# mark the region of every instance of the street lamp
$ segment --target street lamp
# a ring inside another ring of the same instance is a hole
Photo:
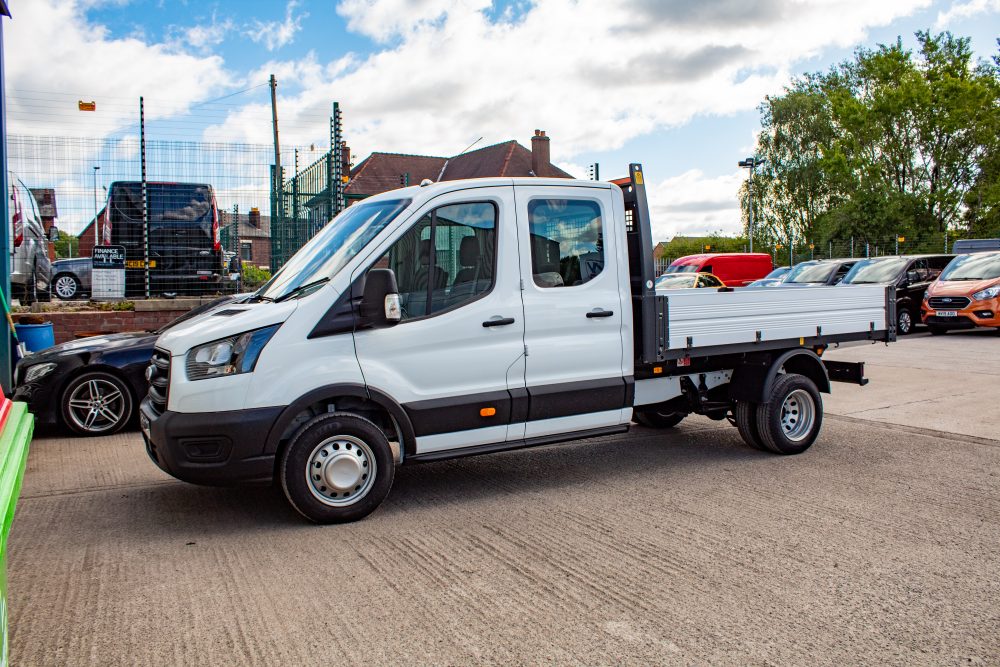
[[[753,177],[756,167],[765,164],[766,160],[755,156],[752,156],[738,162],[739,167],[749,169],[749,173],[748,194],[750,207],[749,222],[749,249],[752,254],[753,251],[754,209],[752,195],[752,185]]]
[[[98,211],[97,184],[97,173],[100,168],[99,166],[93,166],[93,172],[94,176],[93,181],[94,207],[94,247],[98,247],[99,243],[98,226],[99,228]]]

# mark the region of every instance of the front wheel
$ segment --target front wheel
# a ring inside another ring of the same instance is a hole
[[[341,523],[359,520],[374,511],[388,494],[394,475],[394,457],[386,436],[374,423],[362,417],[346,413],[334,413],[319,416],[306,423],[293,438],[283,453],[279,471],[280,480],[285,496],[294,509],[311,521],[322,524]]]
[[[778,376],[773,383],[768,401],[759,405],[757,409],[757,427],[761,442],[771,451],[780,454],[798,454],[809,448],[817,438],[821,427],[823,414],[823,404],[816,385],[807,377],[797,374],[783,374]]]
[[[91,371],[74,378],[67,386],[62,395],[61,404],[61,412],[64,424],[76,434],[87,436],[107,435],[120,431],[132,417],[134,401],[131,392],[120,378],[107,372],[99,371]]]

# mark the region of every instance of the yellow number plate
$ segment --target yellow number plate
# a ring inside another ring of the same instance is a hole
[[[135,269],[139,269],[144,268],[144,264],[143,260],[126,260],[126,268]],[[156,268],[156,260],[150,260],[149,265],[150,268]]]

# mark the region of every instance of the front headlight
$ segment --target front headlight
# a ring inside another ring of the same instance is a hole
[[[280,326],[279,324],[247,332],[215,341],[192,348],[187,354],[186,365],[186,372],[189,380],[198,380],[252,372],[259,356],[263,348]]]
[[[1000,293],[1000,285],[996,285],[977,292],[972,295],[972,299],[977,301],[997,297]]]
[[[28,384],[37,381],[50,374],[56,367],[56,363],[47,362],[30,366],[26,369],[22,384]]]

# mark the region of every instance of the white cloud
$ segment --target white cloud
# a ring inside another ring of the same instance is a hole
[[[5,26],[5,36],[8,132],[39,135],[103,137],[115,129],[137,122],[139,95],[146,95],[148,119],[169,117],[181,113],[197,102],[217,96],[239,82],[226,70],[221,57],[191,55],[166,44],[150,44],[134,38],[112,38],[105,27],[88,22],[79,0],[34,0],[19,6],[16,17]],[[97,112],[77,111],[77,100],[97,102]]]
[[[650,202],[654,241],[665,240],[677,235],[701,235],[717,232],[731,235],[738,234],[742,228],[737,194],[747,174],[742,170],[719,176],[707,176],[699,170],[689,170],[679,176],[668,178],[648,190]]]
[[[301,28],[301,23],[309,14],[304,12],[296,15],[295,11],[299,4],[299,0],[290,0],[286,6],[285,17],[283,21],[264,21],[254,20],[244,33],[253,41],[264,44],[268,51],[273,51],[292,42],[296,34]]]
[[[935,25],[936,29],[945,29],[952,23],[958,20],[966,19],[981,13],[993,13],[1000,12],[1000,0],[968,0],[963,2],[959,1],[953,2],[951,6],[946,10],[938,13],[937,19]]]
[[[190,47],[202,53],[210,52],[211,48],[221,44],[236,27],[232,19],[228,18],[220,20],[214,11],[209,22],[187,27],[179,27],[173,26],[169,31],[172,40],[180,47]]]

